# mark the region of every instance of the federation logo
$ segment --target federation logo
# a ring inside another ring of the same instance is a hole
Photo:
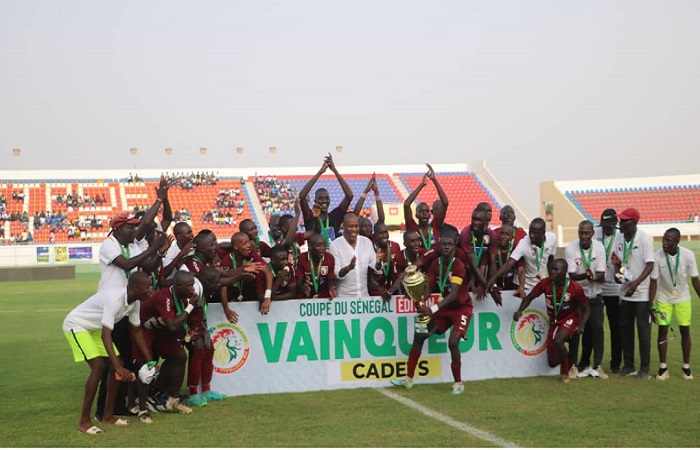
[[[229,323],[221,323],[209,329],[211,336],[214,350],[213,363],[215,372],[221,374],[231,374],[243,367],[249,357],[250,349],[250,344],[247,336],[243,330],[237,325]]]
[[[512,321],[510,331],[511,341],[515,349],[522,354],[528,356],[535,356],[541,353],[546,349],[547,343],[547,333],[549,325],[548,319],[541,311],[534,309],[526,309],[518,321]]]

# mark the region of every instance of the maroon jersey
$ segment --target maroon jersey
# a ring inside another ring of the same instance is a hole
[[[397,254],[401,253],[400,247],[397,242],[388,241],[388,254],[386,246],[378,247],[376,243],[374,246],[377,255],[383,254],[383,263],[379,273],[373,273],[373,279],[377,285],[387,288],[391,287],[394,280],[393,271],[392,269],[393,261]],[[369,294],[374,296],[381,295],[378,290],[374,289],[369,291]]]
[[[522,258],[517,261],[513,268],[509,269],[504,275],[495,280],[495,282],[502,290],[513,290],[517,289],[517,285],[513,282],[517,274],[517,268],[518,268],[524,265],[524,259]],[[496,245],[494,245],[495,251],[496,270],[498,270],[507,263],[514,246],[505,249],[501,249]]]
[[[258,250],[261,257],[265,257],[269,258],[270,256],[271,247],[265,242],[264,241],[260,241],[258,245]]]
[[[588,300],[582,287],[574,281],[567,278],[569,284],[564,297],[563,303],[561,298],[563,286],[557,287],[556,312],[556,319],[555,316],[555,309],[553,291],[553,283],[552,278],[548,277],[543,279],[534,286],[530,294],[531,298],[536,298],[544,293],[545,295],[547,311],[550,323],[562,323],[572,317],[578,320],[578,308],[588,305]]]
[[[301,284],[301,292],[306,296],[304,287],[308,287],[309,295],[305,298],[311,298],[315,296],[319,298],[329,298],[330,281],[335,280],[334,267],[335,269],[335,261],[333,255],[329,252],[325,252],[320,267],[318,261],[314,262],[312,267],[312,262],[310,261],[309,252],[304,252],[299,257],[296,272],[296,278]],[[314,284],[314,279],[316,279],[318,290]]]
[[[280,282],[279,287],[272,293],[276,295],[284,294],[287,290],[287,286],[296,284],[296,275],[292,264],[286,263],[281,270],[275,270],[271,264],[267,264],[273,275],[273,288],[278,277],[285,277],[285,280]],[[263,275],[262,277],[256,277],[257,292],[264,292],[266,287],[266,279]]]
[[[471,225],[469,225],[460,232],[459,239],[459,246],[464,250],[466,254],[473,254],[476,260],[478,260],[477,265],[479,267],[486,267],[489,263],[490,254],[497,245],[497,235],[494,234],[494,231],[487,228],[481,237],[472,236]]]
[[[342,223],[346,210],[341,209],[340,204],[337,207],[330,211],[329,211],[325,220],[313,217],[313,213],[311,209],[306,212],[304,218],[304,225],[306,230],[312,230],[314,226],[313,220],[320,221],[322,231],[328,228],[332,228],[334,232],[331,232],[331,241],[340,236],[340,226]]]
[[[204,267],[214,267],[214,263],[207,263],[202,260],[199,256],[195,254],[190,256],[186,258],[183,264],[189,272],[191,272],[194,276],[198,278],[199,274]]]
[[[405,271],[409,264],[415,264],[416,261],[409,261],[407,255],[405,248],[395,255],[392,256],[392,270],[394,279],[396,279],[399,275]],[[420,259],[426,250],[421,247],[418,252],[416,259]]]
[[[169,319],[173,319],[178,315],[177,310],[178,306],[175,306],[173,294],[170,288],[164,288],[157,291],[145,300],[141,302],[140,311],[140,316],[142,325],[152,319],[162,318],[164,320]],[[181,307],[184,303],[185,299],[179,299]]]
[[[429,268],[433,262],[438,258],[440,253],[439,244],[434,244],[429,250],[425,251],[421,257],[422,267]],[[467,266],[467,261],[466,252],[462,249],[458,247],[455,247],[455,257],[460,260],[464,263],[465,267]]]
[[[460,308],[464,306],[472,306],[472,301],[469,292],[469,286],[466,267],[463,261],[455,257],[453,259],[452,266],[448,268],[449,264],[442,266],[442,275],[440,272],[440,258],[435,259],[432,263],[428,272],[429,281],[431,292],[442,294],[444,298],[450,293],[452,289],[459,289],[456,299],[447,307],[453,309]],[[444,282],[444,288],[440,289],[439,282],[442,278]]]
[[[259,301],[264,294],[265,286],[265,273],[261,271],[256,274],[255,279],[249,279],[244,281],[234,282],[227,290],[228,300],[238,300],[239,295],[243,295],[242,301]],[[227,270],[239,268],[251,261],[259,262],[264,265],[266,264],[257,252],[252,251],[249,258],[238,258],[235,253],[231,253],[221,262],[221,266]],[[263,289],[258,291],[258,278],[262,278],[262,283]]]
[[[436,220],[434,217],[428,228],[424,230],[421,230],[418,224],[413,216],[406,218],[406,230],[418,232],[422,239],[423,247],[427,250],[439,241],[439,231],[444,223],[444,218]]]

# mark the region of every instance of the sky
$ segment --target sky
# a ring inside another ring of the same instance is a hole
[[[457,163],[486,160],[488,168],[531,217],[539,215],[539,183],[543,181],[698,173],[700,169],[700,1],[519,1],[303,1],[72,1],[0,0],[0,170],[133,168],[135,162],[128,149],[138,147],[138,168],[320,166],[323,155],[341,145],[344,151],[333,156],[342,174],[342,165]],[[166,158],[164,148],[173,147],[173,157]],[[21,148],[20,157],[12,157],[12,148]]]

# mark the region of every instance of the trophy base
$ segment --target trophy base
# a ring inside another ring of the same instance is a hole
[[[427,335],[428,333],[428,323],[418,322],[416,322],[414,328],[416,334]]]

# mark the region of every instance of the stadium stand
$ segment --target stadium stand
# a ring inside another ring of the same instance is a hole
[[[476,205],[481,202],[487,202],[492,205],[493,212],[492,225],[497,225],[500,206],[484,186],[472,172],[447,172],[435,173],[449,200],[449,204],[446,222],[461,228],[470,223],[471,213]],[[424,173],[400,173],[400,179],[410,193],[421,183]],[[439,198],[437,191],[430,182],[419,194],[416,203],[425,202],[432,206],[432,202]]]
[[[593,189],[580,191],[566,191],[566,195],[587,219],[597,222],[602,211],[607,208],[613,208],[619,211],[629,207],[634,207],[640,211],[641,223],[662,223],[677,222],[692,221],[695,215],[700,212],[700,185],[676,185],[672,186],[659,186],[636,188]]]

